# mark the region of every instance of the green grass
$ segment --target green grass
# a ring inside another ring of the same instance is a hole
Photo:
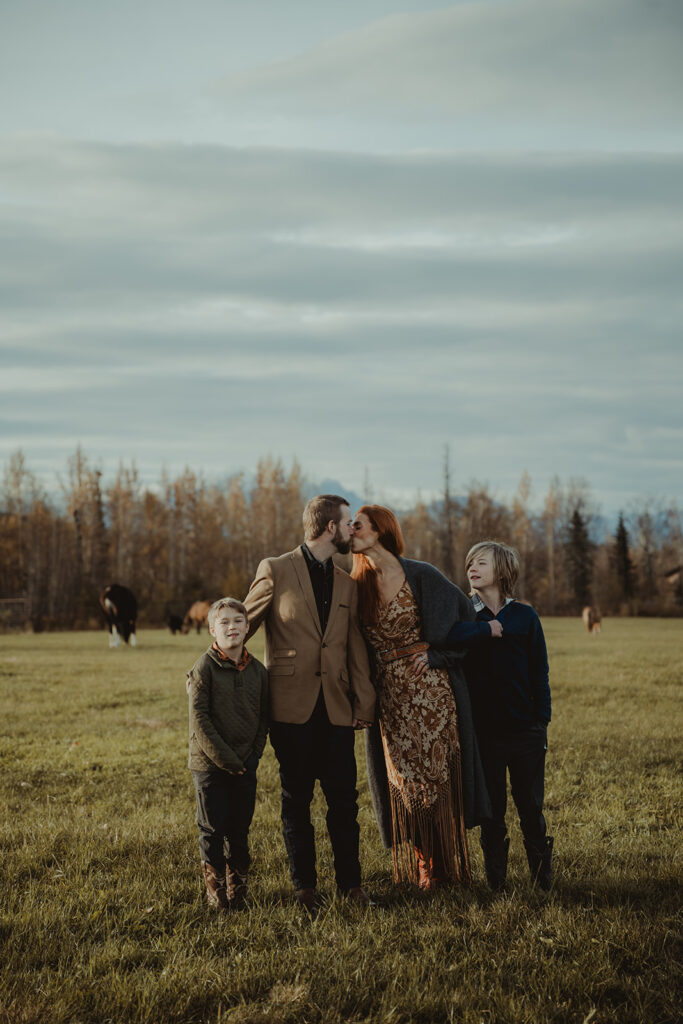
[[[547,768],[546,803],[549,827],[556,840],[557,883],[548,899],[530,889],[517,822],[509,810],[512,844],[508,891],[496,898],[484,886],[477,833],[470,834],[476,885],[427,897],[412,888],[392,886],[390,854],[380,846],[369,802],[359,737],[361,843],[366,885],[380,905],[372,913],[356,909],[335,898],[322,799],[314,804],[325,909],[314,924],[303,919],[292,903],[279,822],[279,783],[270,746],[261,764],[252,842],[254,862],[251,908],[220,919],[204,905],[199,873],[191,779],[186,767],[187,709],[183,675],[206,644],[206,638],[142,630],[138,649],[108,650],[105,633],[0,636],[0,699],[3,712],[1,793],[5,811],[1,831],[0,1022],[31,1024],[153,1022],[437,1022],[632,1022],[658,1024],[679,1019],[681,994],[675,954],[680,933],[681,827],[680,741],[683,622],[672,620],[605,620],[601,637],[589,638],[577,620],[547,620],[554,711]]]

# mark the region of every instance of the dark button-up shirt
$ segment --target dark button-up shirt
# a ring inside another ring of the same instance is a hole
[[[322,633],[324,634],[327,624],[331,605],[334,577],[334,564],[331,557],[324,562],[320,562],[310,551],[304,542],[302,547],[313,589]]]

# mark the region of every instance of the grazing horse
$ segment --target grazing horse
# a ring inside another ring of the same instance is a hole
[[[600,610],[595,606],[585,606],[582,612],[582,619],[590,635],[600,634],[601,617]]]
[[[136,633],[137,601],[131,590],[124,586],[116,583],[108,586],[101,592],[99,600],[108,622],[110,636],[109,641],[109,647],[119,646],[121,638],[132,646],[136,646]]]
[[[182,625],[181,632],[185,634],[189,633],[191,629],[196,627],[197,634],[200,634],[203,625],[207,624],[208,620],[208,613],[212,603],[213,602],[205,600],[194,602],[185,615]]]
[[[178,615],[169,614],[167,618],[167,624],[173,636],[174,635],[182,631],[183,621],[182,617]]]

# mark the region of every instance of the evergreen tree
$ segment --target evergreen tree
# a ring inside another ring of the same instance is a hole
[[[593,552],[587,529],[586,522],[579,509],[575,507],[570,519],[565,548],[565,557],[568,579],[575,605],[576,611],[580,611],[584,606],[590,602],[590,590],[592,575]]]
[[[619,583],[621,594],[624,600],[628,601],[633,597],[634,587],[634,568],[630,553],[628,533],[625,526],[622,513],[620,513],[615,538],[615,560],[616,572]]]

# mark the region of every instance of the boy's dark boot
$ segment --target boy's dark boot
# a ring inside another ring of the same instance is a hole
[[[225,876],[210,864],[206,862],[202,862],[202,866],[206,890],[206,895],[209,905],[223,911],[229,910],[229,906]]]
[[[242,907],[246,903],[248,888],[247,884],[248,876],[248,869],[241,870],[226,864],[226,878],[227,898],[231,907],[237,908]]]
[[[510,838],[506,836],[500,844],[492,845],[486,845],[482,842],[482,848],[486,875],[488,884],[492,891],[497,892],[503,889],[506,878]]]
[[[552,888],[552,854],[554,838],[546,835],[539,845],[533,844],[524,841],[531,877],[532,883],[537,884],[540,889],[546,892]]]

